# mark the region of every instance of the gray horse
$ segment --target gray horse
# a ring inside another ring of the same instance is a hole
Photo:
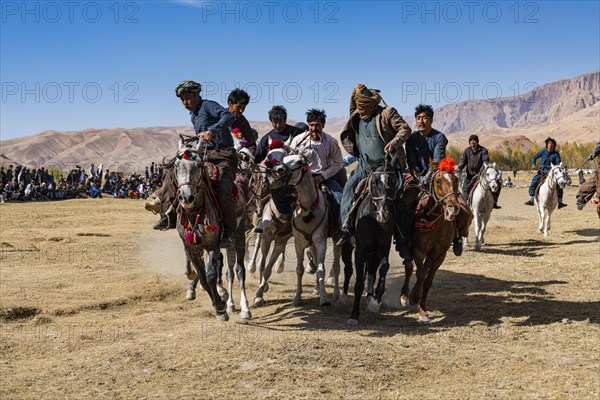
[[[180,135],[178,154],[172,162],[178,190],[177,229],[183,243],[187,258],[190,262],[186,263],[186,276],[191,280],[187,295],[188,300],[193,300],[198,281],[210,296],[218,320],[226,321],[229,317],[228,312],[233,312],[232,288],[234,263],[240,286],[240,317],[244,319],[251,318],[245,291],[245,269],[243,263],[245,251],[244,228],[245,201],[242,189],[238,187],[237,193],[236,210],[224,210],[224,212],[235,212],[238,217],[238,227],[234,235],[234,247],[227,249],[229,294],[226,302],[218,291],[217,284],[220,273],[220,259],[219,244],[222,226],[215,193],[211,186],[209,169],[213,166],[203,161],[203,143],[194,137],[185,137]],[[205,252],[209,255],[205,264],[204,257]]]

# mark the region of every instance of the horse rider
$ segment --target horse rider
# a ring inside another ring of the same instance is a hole
[[[347,152],[358,158],[358,165],[352,172],[343,190],[340,208],[342,224],[340,237],[337,243],[339,246],[349,240],[354,233],[354,215],[350,213],[353,203],[355,190],[359,182],[373,172],[372,166],[383,162],[387,153],[395,153],[399,158],[398,185],[396,204],[396,230],[403,229],[397,233],[397,245],[401,250],[401,256],[410,258],[410,251],[408,233],[409,227],[402,223],[403,217],[406,213],[402,196],[402,172],[406,165],[406,158],[403,146],[410,134],[410,128],[394,107],[380,107],[382,100],[378,90],[370,89],[360,82],[352,92],[350,103],[350,117],[340,137],[343,145]]]
[[[462,189],[463,198],[469,203],[470,182],[480,173],[483,168],[484,163],[489,163],[489,156],[487,148],[479,145],[479,139],[477,135],[473,134],[469,138],[469,146],[464,151],[456,168],[457,170],[462,172],[466,166],[466,178],[463,180]],[[502,185],[502,180],[500,175],[499,183],[497,192],[492,192],[494,200],[493,209],[499,209],[502,207],[497,204]]]
[[[588,179],[587,181],[580,185],[577,195],[577,209],[582,210],[585,205],[597,190],[598,184],[600,184],[600,160],[597,160],[597,169],[595,175],[595,179]],[[600,155],[600,141],[598,141],[592,151],[588,157],[588,160],[592,160]]]
[[[233,243],[232,235],[236,227],[236,214],[230,211],[236,209],[232,191],[237,167],[237,157],[234,147],[234,143],[229,128],[235,118],[229,111],[214,101],[202,99],[200,95],[201,87],[199,83],[189,80],[180,83],[175,90],[183,105],[190,113],[192,124],[197,135],[203,139],[207,149],[206,160],[218,167],[218,185],[217,196],[222,213],[223,223],[223,231],[219,245],[223,248],[231,247]],[[177,191],[172,170],[166,171],[160,192],[161,204],[161,220],[155,225],[154,229],[171,229],[175,227],[176,209],[175,202]]]
[[[529,188],[529,193],[530,199],[524,205],[534,206],[534,200],[535,192],[539,182],[542,177],[542,173],[546,174],[551,170],[551,165],[557,165],[561,163],[561,158],[559,153],[556,149],[556,141],[552,138],[548,137],[545,141],[546,147],[534,155],[531,162],[533,169],[537,169],[536,164],[537,160],[541,158],[540,166],[539,169],[533,178]],[[563,189],[557,186],[558,202],[558,209],[568,206],[563,202]]]
[[[430,105],[420,104],[415,109],[415,119],[417,130],[411,134],[406,144],[408,167],[411,174],[417,178],[421,186],[426,187],[428,186],[435,171],[432,163],[438,163],[446,157],[446,148],[448,141],[445,135],[432,127],[434,111]],[[462,255],[463,245],[462,237],[467,237],[471,219],[469,215],[471,212],[464,199],[459,196],[460,211],[456,218],[456,231],[453,243],[453,251],[456,256]],[[414,185],[408,185],[405,197],[406,207],[408,211],[411,233],[414,226],[414,214],[417,204],[417,199],[420,188]]]
[[[277,105],[272,107],[268,114],[269,120],[274,128],[262,137],[257,146],[256,153],[255,162],[260,163],[266,158],[270,145],[274,140],[278,140],[284,143],[305,131],[304,130],[287,124],[287,110],[282,105]],[[289,197],[295,192],[294,188],[287,187],[283,187],[271,192],[271,195],[275,195],[279,201],[283,202],[284,198]],[[259,218],[255,227],[255,233],[263,233],[262,222],[262,211],[263,205],[261,202],[257,208],[259,214]],[[259,203],[262,200],[258,199]]]
[[[341,200],[344,181],[340,182],[336,179],[339,174],[343,169],[343,161],[341,149],[336,139],[323,131],[326,121],[326,115],[324,110],[310,109],[306,112],[308,131],[293,138],[290,147],[296,149],[310,148],[312,150],[309,160],[309,168],[318,186],[324,185],[328,188],[338,205]],[[341,173],[345,176],[345,171]]]
[[[244,147],[248,148],[253,155],[256,153],[256,140],[249,122],[243,114],[250,100],[250,97],[247,92],[241,89],[234,89],[229,95],[227,100],[228,106],[228,110],[235,118],[230,127],[233,132],[237,128],[240,132],[242,137],[238,139],[244,139],[245,141]]]

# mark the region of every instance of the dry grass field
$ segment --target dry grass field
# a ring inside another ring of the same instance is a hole
[[[312,294],[313,276],[305,275],[305,303],[300,308],[292,305],[295,282],[292,247],[288,244],[288,261],[282,274],[273,273],[265,307],[252,309],[253,319],[245,323],[233,314],[228,322],[216,322],[207,294],[199,291],[196,301],[185,301],[187,281],[183,274],[183,248],[175,232],[156,232],[150,228],[157,218],[143,210],[142,201],[105,198],[37,203],[9,203],[0,205],[1,230],[0,279],[0,399],[436,399],[524,398],[531,399],[596,399],[600,394],[600,222],[591,205],[578,212],[574,203],[575,185],[566,189],[567,208],[555,211],[549,239],[537,233],[535,208],[525,206],[527,176],[522,176],[517,188],[503,190],[500,202],[502,209],[493,212],[482,252],[474,252],[471,241],[461,258],[450,253],[439,271],[428,300],[433,323],[420,325],[414,308],[402,309],[399,303],[400,282],[404,274],[397,257],[392,258],[384,306],[378,315],[362,313],[358,328],[345,325],[351,308],[319,307],[317,296]],[[248,292],[251,302],[257,287],[256,278],[248,277]]]

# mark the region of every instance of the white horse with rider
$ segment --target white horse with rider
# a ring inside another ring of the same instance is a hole
[[[558,207],[558,198],[557,187],[562,189],[566,186],[568,178],[566,168],[562,166],[562,162],[557,165],[551,164],[551,168],[543,183],[538,186],[538,191],[534,197],[534,203],[538,212],[539,218],[539,225],[538,230],[546,237],[548,236],[550,228],[550,219],[552,212]]]
[[[488,221],[489,221],[494,204],[494,194],[500,189],[501,173],[496,167],[496,163],[490,164],[484,162],[483,166],[469,198],[470,207],[474,216],[475,238],[475,250],[478,251],[481,249],[481,245],[485,243],[484,236]]]

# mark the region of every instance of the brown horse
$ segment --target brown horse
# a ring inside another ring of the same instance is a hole
[[[405,262],[405,278],[401,293],[400,303],[405,307],[409,302],[418,306],[419,322],[429,322],[426,303],[428,293],[431,287],[436,272],[445,259],[448,250],[452,244],[456,230],[456,223],[455,219],[460,210],[458,179],[453,173],[454,165],[453,160],[448,158],[441,161],[431,180],[428,191],[422,190],[420,196],[415,218],[415,226],[411,248],[414,261],[417,268],[417,280],[409,296],[409,283],[413,270],[413,264],[409,261]]]

